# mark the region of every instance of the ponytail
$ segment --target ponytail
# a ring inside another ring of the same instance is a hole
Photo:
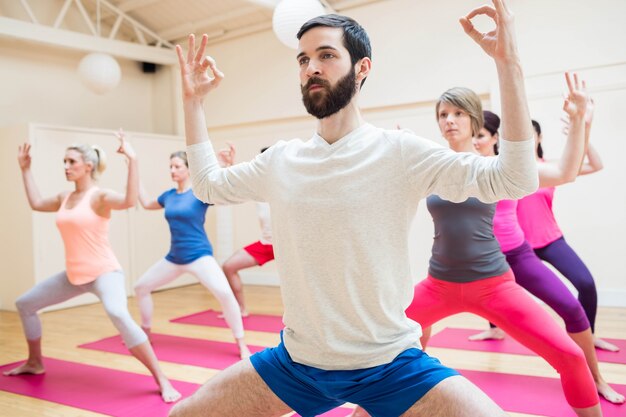
[[[106,169],[106,155],[102,148],[96,145],[76,144],[78,145],[72,145],[67,148],[67,150],[72,150],[76,151],[80,153],[85,163],[90,163],[92,166],[91,177],[96,180],[102,172]]]

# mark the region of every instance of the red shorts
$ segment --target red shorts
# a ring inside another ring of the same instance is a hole
[[[274,260],[273,245],[269,244],[264,244],[258,241],[245,247],[244,246],[244,250],[250,254],[260,266],[267,262]]]

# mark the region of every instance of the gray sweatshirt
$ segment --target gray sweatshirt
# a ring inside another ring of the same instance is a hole
[[[406,317],[404,311],[412,301],[413,287],[409,266],[408,233],[420,199],[432,192],[449,201],[460,202],[473,195],[486,203],[506,198],[517,199],[536,191],[538,184],[533,141],[513,142],[502,140],[500,157],[487,158],[468,153],[457,153],[406,131],[381,129],[365,123],[331,145],[317,134],[307,141],[296,139],[277,143],[251,161],[221,169],[209,141],[187,147],[194,194],[202,201],[220,204],[240,203],[247,201],[267,201],[271,206],[274,249],[280,278],[284,309],[284,345],[295,362],[328,370],[349,370],[371,367],[387,363],[407,348],[419,347],[420,326]]]

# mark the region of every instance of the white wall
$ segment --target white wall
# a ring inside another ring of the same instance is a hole
[[[532,115],[546,126],[546,150],[552,156],[559,156],[563,143],[559,129],[560,93],[563,89],[562,71],[578,69],[587,79],[597,104],[597,117],[593,128],[594,142],[605,159],[606,170],[565,187],[557,193],[556,212],[566,236],[595,274],[602,304],[626,306],[626,280],[617,260],[623,244],[618,237],[626,234],[625,186],[626,173],[620,160],[624,141],[615,133],[620,131],[620,104],[626,100],[626,49],[619,46],[618,40],[626,38],[626,28],[618,18],[626,15],[626,2],[615,0],[600,0],[590,7],[585,2],[520,0],[508,2],[515,14],[520,53],[527,78]],[[434,118],[434,101],[445,89],[459,85],[471,87],[482,96],[487,108],[499,108],[498,98],[490,95],[497,83],[494,65],[463,32],[457,18],[485,3],[481,0],[436,2],[421,0],[390,0],[347,11],[368,30],[373,46],[373,70],[364,87],[361,101],[367,120],[393,129],[397,123],[422,135],[439,140]],[[287,137],[310,136],[314,122],[306,115],[300,100],[295,52],[283,46],[268,32],[211,46],[208,54],[214,55],[226,78],[207,100],[206,107],[210,133],[219,147],[226,140],[234,141],[240,151],[240,159],[251,159],[259,147]],[[411,240],[413,272],[416,279],[424,277],[431,243],[432,227],[428,214],[421,207],[417,215]],[[258,237],[253,206],[233,207],[233,236],[228,237],[237,247]],[[489,30],[489,24],[485,20],[477,22],[482,30]]]
[[[127,166],[123,157],[116,153],[119,142],[110,130],[92,129],[35,124],[29,124],[8,128],[0,128],[0,154],[2,158],[0,185],[5,198],[0,206],[0,227],[2,231],[0,261],[5,267],[0,282],[0,309],[12,310],[17,297],[37,283],[56,273],[65,269],[63,243],[56,226],[54,213],[33,212],[28,205],[16,157],[18,144],[22,143],[22,137],[28,137],[32,147],[32,173],[39,192],[44,197],[53,196],[64,190],[72,190],[72,185],[64,179],[62,162],[66,147],[74,143],[99,144],[107,155],[107,169],[98,181],[100,187],[123,192],[127,179]],[[163,210],[148,211],[138,208],[112,212],[109,235],[111,244],[127,278],[127,290],[131,294],[133,285],[148,268],[167,253],[170,243],[170,235],[167,223],[163,217]],[[140,176],[148,194],[154,198],[164,191],[174,186],[169,175],[169,153],[183,148],[183,137],[128,132],[128,136],[138,155]],[[95,296],[84,295],[55,306],[61,308],[96,301]],[[173,285],[190,284],[198,281],[187,275],[175,281]]]
[[[163,133],[168,134],[175,133],[175,115],[173,107],[171,69],[162,67],[156,74],[143,74],[137,62],[118,59],[122,70],[122,77],[119,87],[104,95],[94,94],[81,84],[77,73],[78,63],[85,54],[62,49],[46,48],[28,43],[0,38],[0,122],[0,126],[32,122],[115,129],[121,126],[129,130]]]
[[[103,95],[94,94],[81,84],[77,73],[78,63],[88,53],[0,37],[0,126],[10,126],[19,123],[47,123],[95,128],[116,128],[122,126],[129,130],[170,134],[177,133],[175,102],[173,95],[175,82],[172,74],[177,73],[170,67],[160,67],[155,74],[142,73],[139,62],[117,58],[122,70],[121,82],[116,89]],[[42,25],[53,25],[65,0],[28,0],[37,19]],[[88,29],[75,4],[71,5],[60,29],[87,33]],[[30,21],[21,2],[12,0],[0,0],[0,15]]]
[[[605,159],[606,170],[560,189],[555,204],[560,223],[570,241],[595,273],[603,304],[626,305],[626,280],[617,263],[623,243],[618,238],[626,234],[624,182],[626,175],[620,156],[624,153],[620,122],[622,104],[626,99],[626,49],[619,43],[626,38],[626,28],[621,21],[626,14],[626,2],[619,0],[598,0],[591,6],[586,2],[523,0],[508,1],[515,14],[520,52],[528,82],[531,110],[546,128],[546,150],[551,157],[559,154],[562,144],[558,126],[560,71],[579,68],[587,78],[598,107],[593,140]],[[347,11],[367,29],[373,44],[373,70],[363,90],[361,103],[368,121],[392,129],[397,124],[439,141],[432,103],[443,90],[456,85],[472,87],[482,96],[487,107],[498,108],[497,97],[491,101],[490,93],[494,91],[495,72],[492,64],[463,32],[456,19],[484,0],[450,0],[443,2],[420,0],[388,0]],[[129,130],[162,133],[181,133],[182,119],[176,68],[162,69],[156,75],[142,74],[135,62],[120,60],[123,72],[122,85],[105,96],[95,96],[79,84],[75,70],[83,54],[0,39],[0,126],[31,122],[113,129],[122,126]],[[309,136],[316,125],[301,106],[295,53],[278,42],[271,31],[210,46],[210,51],[227,77],[207,101],[206,110],[211,135],[220,146],[230,139],[238,146],[239,160],[251,159],[259,149],[285,137]],[[212,238],[219,229],[220,235],[213,239],[218,259],[223,259],[235,250],[259,238],[259,229],[252,203],[221,210],[219,221],[210,214],[208,225]],[[418,280],[425,274],[433,227],[426,211],[419,208],[411,237],[413,275]],[[272,264],[249,271],[248,280],[275,281],[275,268]],[[38,17],[41,21],[54,20],[53,0],[36,0]],[[21,7],[17,1],[0,0],[0,9],[7,14]],[[79,25],[79,19],[70,18],[66,25]],[[2,175],[17,175],[13,170],[4,169]],[[12,162],[12,154],[3,158]]]

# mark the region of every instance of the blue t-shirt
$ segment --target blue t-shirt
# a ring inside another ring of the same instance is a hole
[[[156,201],[165,209],[164,214],[169,226],[171,234],[171,245],[170,250],[165,259],[176,264],[188,264],[203,256],[214,254],[204,228],[206,211],[209,205],[198,200],[193,194],[191,189],[180,194],[173,188],[160,195]]]

